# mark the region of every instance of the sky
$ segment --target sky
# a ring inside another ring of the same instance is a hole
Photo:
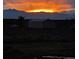
[[[75,6],[75,0],[2,0],[4,1],[3,5],[4,3],[4,7],[2,8],[7,9],[14,9],[23,11],[27,12],[36,11],[40,10],[41,11],[45,10],[43,11],[51,11],[49,12],[53,11],[51,12],[57,12],[70,11],[74,10]]]

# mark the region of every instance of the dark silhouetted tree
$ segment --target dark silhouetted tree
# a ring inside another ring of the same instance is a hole
[[[24,20],[24,17],[23,16],[19,16],[18,19],[20,20]]]

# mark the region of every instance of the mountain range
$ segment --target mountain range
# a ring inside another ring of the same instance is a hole
[[[56,13],[57,12],[53,13],[48,13],[40,12],[34,13],[30,13],[22,11],[20,11],[13,9],[9,9],[7,10],[3,10],[3,18],[6,19],[18,19],[19,16],[21,16],[25,18],[25,19],[38,20],[52,19],[57,20],[55,19],[59,20],[72,19],[76,18],[75,17],[75,13],[73,12],[68,12]]]

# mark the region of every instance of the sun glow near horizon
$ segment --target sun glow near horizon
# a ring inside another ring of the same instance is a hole
[[[38,9],[34,10],[27,11],[29,12],[42,12],[51,13],[56,12],[54,10],[42,9]]]

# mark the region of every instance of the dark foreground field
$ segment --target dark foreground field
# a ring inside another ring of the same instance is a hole
[[[4,31],[3,38],[4,38],[3,42],[4,46],[3,45],[4,49],[4,59],[33,59],[33,57],[40,56],[48,55],[51,56],[58,56],[71,57],[75,57],[75,20],[57,20],[49,21],[51,22],[45,21],[48,23],[42,22],[43,26],[41,28],[29,27],[28,22],[29,24],[29,22],[25,20],[23,22],[22,20],[18,21],[19,20],[4,19]],[[52,21],[55,24],[51,24]],[[39,25],[38,27],[40,27]]]

